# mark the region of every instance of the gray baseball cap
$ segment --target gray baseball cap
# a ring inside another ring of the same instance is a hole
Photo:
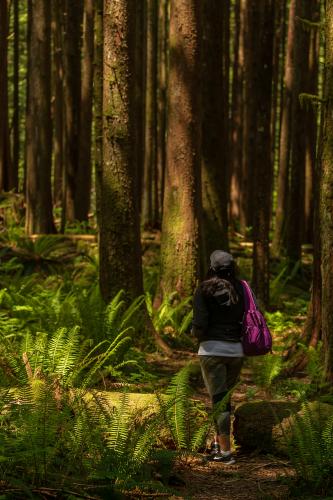
[[[229,268],[233,266],[234,260],[232,256],[232,255],[227,252],[220,250],[215,250],[210,256],[210,264],[212,269],[216,271],[219,269]]]

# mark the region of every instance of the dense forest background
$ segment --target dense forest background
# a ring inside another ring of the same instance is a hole
[[[196,348],[191,332],[191,295],[207,270],[210,253],[216,249],[230,250],[237,260],[240,276],[249,280],[272,329],[275,341],[274,353],[248,366],[254,384],[264,391],[264,399],[274,399],[273,386],[283,387],[282,398],[304,401],[303,416],[295,417],[296,432],[300,460],[293,464],[298,480],[322,494],[330,489],[333,412],[325,424],[325,436],[313,427],[311,404],[322,397],[332,404],[331,385],[333,381],[333,6],[332,0],[0,0],[0,259],[2,349],[0,356],[4,448],[0,482],[8,495],[24,495],[18,476],[33,495],[47,495],[54,484],[53,471],[62,476],[60,496],[75,477],[85,478],[85,486],[74,486],[80,495],[89,482],[99,481],[115,495],[133,489],[149,459],[159,420],[183,418],[184,434],[179,436],[170,423],[174,450],[190,448],[184,405],[179,411],[177,398],[166,404],[160,395],[156,421],[140,419],[133,431],[127,393],[119,394],[113,384],[133,384],[132,392],[166,391],[172,398],[182,387],[184,399],[189,399],[187,390],[196,370],[185,366],[168,387],[165,380],[156,390],[158,370],[150,357],[156,350],[171,359],[181,352],[194,353]],[[319,440],[321,448],[312,477],[302,448],[314,449]],[[62,435],[57,448],[51,446],[57,434]],[[312,435],[311,444],[301,441],[304,434]],[[89,421],[96,424],[88,440]],[[198,435],[194,451],[203,447]],[[200,425],[203,440],[209,430]],[[126,446],[134,451],[130,459],[126,455]],[[108,408],[117,399],[117,410]],[[134,386],[140,380],[148,387]]]

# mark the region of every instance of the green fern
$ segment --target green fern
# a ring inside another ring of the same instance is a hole
[[[190,384],[190,377],[197,368],[197,366],[190,363],[178,372],[172,379],[166,391],[168,398],[166,402],[159,396],[159,402],[161,410],[165,417],[165,422],[169,429],[176,448],[176,449],[196,452],[200,448],[202,447],[211,424],[205,411],[199,408],[198,404],[191,398],[192,390]]]
[[[320,404],[310,406],[309,402],[304,402],[302,406],[302,411],[292,417],[291,430],[291,437],[288,442],[290,459],[296,471],[300,483],[306,486],[311,492],[316,493],[324,494],[329,492],[333,485],[333,413],[326,418],[322,413],[323,410]]]

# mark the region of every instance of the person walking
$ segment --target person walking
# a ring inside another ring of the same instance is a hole
[[[235,463],[235,459],[231,451],[230,435],[231,417],[230,392],[238,382],[244,358],[244,354],[241,341],[242,329],[242,324],[245,308],[245,300],[242,282],[236,278],[234,260],[231,254],[221,250],[215,250],[210,257],[210,266],[206,278],[198,287],[194,295],[192,331],[200,343],[198,353],[203,377],[205,385],[211,398],[216,431],[215,442],[210,457],[211,461],[222,462],[229,465]]]

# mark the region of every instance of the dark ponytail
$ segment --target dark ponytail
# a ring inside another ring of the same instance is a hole
[[[205,280],[201,284],[201,289],[204,295],[209,296],[213,296],[217,293],[229,296],[227,301],[226,299],[226,305],[235,304],[239,302],[239,298],[234,285],[235,278],[235,269],[234,264],[224,268],[215,269],[211,267],[209,269]]]

